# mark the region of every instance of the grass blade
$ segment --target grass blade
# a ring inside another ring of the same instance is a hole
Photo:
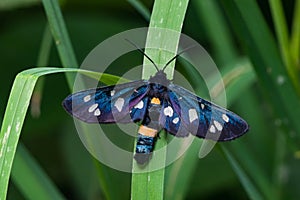
[[[160,67],[164,64],[176,54],[178,46],[180,34],[188,3],[188,0],[180,1],[182,0],[156,0],[153,7],[147,39],[145,53]],[[141,169],[135,161],[133,161],[133,168],[131,194],[131,199],[163,199],[164,193],[164,182],[165,170],[164,168],[150,172],[148,171],[155,163],[152,158],[145,170]],[[142,78],[147,79],[156,72],[155,67],[148,67],[152,64],[146,59],[144,59],[143,76]],[[161,139],[158,140],[155,146],[155,150],[166,145],[166,140],[161,133]],[[174,61],[171,67],[167,68],[165,71],[169,79],[173,77],[174,65]],[[159,160],[160,164],[166,162],[166,151],[165,149]],[[173,37],[170,37],[169,30],[176,31]],[[148,47],[155,47],[155,49],[146,48]],[[150,29],[154,27],[162,29]],[[162,50],[168,50],[168,52]],[[173,17],[175,14],[176,18]]]
[[[17,75],[12,88],[11,92],[2,124],[0,135],[0,172],[1,176],[0,183],[0,199],[5,199],[6,197],[7,189],[14,156],[15,156],[16,150],[23,124],[27,111],[32,94],[36,83],[39,77],[49,74],[61,72],[81,72],[85,74],[94,75],[100,73],[90,72],[86,70],[56,68],[34,68],[22,72]],[[117,80],[120,78],[108,74],[106,78],[100,80],[110,84],[113,79]],[[106,77],[105,75],[101,77]]]
[[[257,200],[263,199],[262,197],[250,180],[242,168],[230,153],[225,147],[221,146],[221,148],[225,156],[229,162],[239,178],[240,181],[243,185],[250,199]]]
[[[229,34],[231,34],[226,26],[226,22],[223,18],[222,13],[215,0],[210,1],[193,1],[192,3],[194,4],[200,19],[203,21],[203,26],[207,33],[207,36],[213,48],[213,53],[215,60],[224,65],[228,64],[234,60],[238,56],[234,46],[233,40]]]
[[[0,2],[0,10],[8,10],[21,7],[25,7],[30,6],[36,4],[40,3],[39,2],[38,0],[3,0],[1,1]]]
[[[290,46],[290,50],[293,62],[293,63],[297,68],[299,71],[300,67],[300,28],[300,0],[296,0],[294,10],[294,14],[292,28],[291,33]]]
[[[282,57],[285,64],[285,66],[289,75],[292,80],[293,84],[299,89],[299,79],[297,75],[296,65],[293,64],[295,63],[292,63],[290,50],[289,45],[289,39],[287,26],[282,4],[280,0],[269,0],[270,8],[271,6],[272,15],[275,26],[276,33],[280,48]]]
[[[127,0],[142,16],[147,20],[145,21],[149,21],[150,19],[150,13],[148,9],[143,5],[143,3],[138,0]]]
[[[57,48],[59,53],[60,59],[62,63],[63,67],[74,68],[78,68],[78,64],[75,55],[71,42],[69,38],[68,34],[59,5],[57,0],[43,0],[44,9],[45,9],[48,20],[49,25]],[[70,88],[72,88],[75,78],[74,74],[67,74],[67,80]]]

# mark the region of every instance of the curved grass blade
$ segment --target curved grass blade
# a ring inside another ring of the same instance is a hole
[[[91,72],[86,70],[71,69],[65,68],[33,68],[22,72],[17,75],[11,90],[11,92],[6,109],[2,124],[0,135],[0,173],[1,177],[0,182],[0,199],[5,199],[7,193],[8,183],[12,166],[14,155],[15,157],[16,150],[23,124],[27,111],[34,88],[38,78],[45,75],[50,74],[61,72],[81,72],[88,75],[95,76],[96,74],[101,75],[100,73]],[[111,84],[112,80],[118,81],[119,77],[108,75],[107,76],[108,77],[101,80],[105,83]],[[106,77],[103,73],[102,77]]]

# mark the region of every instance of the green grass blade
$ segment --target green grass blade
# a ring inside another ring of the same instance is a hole
[[[238,176],[241,183],[244,187],[250,199],[257,200],[263,199],[262,197],[253,184],[250,180],[250,179],[244,171],[243,169],[234,158],[230,153],[225,147],[221,146],[221,148],[224,154],[234,170],[237,175]]]
[[[78,68],[78,64],[75,55],[71,42],[69,38],[68,34],[63,18],[59,5],[57,0],[42,0],[46,13],[48,20],[49,25],[57,48],[59,53],[60,59],[62,63],[63,67],[74,68]],[[72,89],[75,78],[74,74],[66,74],[68,82],[70,89],[71,87]]]
[[[127,0],[142,16],[147,20],[145,21],[149,21],[150,19],[150,13],[148,9],[143,5],[143,3],[138,0]]]
[[[299,71],[300,67],[300,0],[296,0],[294,10],[294,14],[292,28],[291,33],[290,46],[290,50],[293,62],[293,63],[297,68]]]
[[[213,0],[208,1],[193,1],[192,3],[195,7],[200,19],[203,23],[204,30],[207,32],[207,36],[212,46],[213,50],[214,59],[219,63],[223,65],[229,64],[231,62],[236,58],[237,54],[236,50],[234,46],[233,40],[229,35],[230,33],[226,25],[226,21],[222,15],[221,9],[217,6],[217,1]]]
[[[146,44],[146,48],[145,52],[159,67],[164,64],[176,54],[178,46],[180,34],[188,3],[188,0],[156,0],[154,3]],[[146,168],[146,169],[141,169],[135,161],[133,161],[133,169],[131,189],[131,199],[135,200],[136,199],[140,200],[145,199],[163,199],[164,193],[164,182],[165,170],[164,168],[148,173],[147,168],[152,166],[154,164],[153,157]],[[147,79],[156,72],[155,67],[150,67],[151,63],[146,59],[144,59],[143,76],[142,78]],[[166,145],[166,141],[162,133],[160,138],[155,145],[155,150]],[[174,65],[174,61],[171,66],[164,71],[170,79],[173,77]],[[165,163],[166,159],[166,149],[160,159],[160,163]],[[166,29],[178,32],[172,38],[165,29]],[[161,28],[160,33],[152,29],[153,27],[157,28]],[[155,47],[155,49],[147,49],[147,47]],[[166,48],[169,52],[160,50]]]
[[[23,73],[18,74],[13,85],[2,124],[0,136],[1,149],[0,150],[0,170],[1,174],[0,185],[0,199],[5,199],[8,185],[8,182],[11,170],[12,164],[19,138],[22,127],[30,100],[32,92],[34,88],[37,78],[34,74],[38,71],[33,69],[31,74],[26,71]]]
[[[18,144],[18,148],[15,156],[13,165],[12,170],[12,179],[19,189],[27,199],[37,199],[50,200],[54,199],[58,200],[65,199],[51,181],[51,180],[39,166],[34,159],[22,144]]]
[[[39,2],[39,0],[3,0],[1,1],[0,2],[0,10],[8,10],[21,7],[25,7],[30,6],[36,4],[40,3]]]
[[[298,87],[299,79],[297,74],[296,65],[292,62],[290,50],[288,30],[282,4],[280,0],[269,0],[269,2],[273,19],[275,26],[276,33],[280,48],[282,57],[286,67],[289,75],[292,80],[293,84],[297,87]]]
[[[6,111],[4,117],[1,129],[0,136],[0,172],[1,176],[0,183],[0,199],[6,199],[6,196],[8,185],[12,164],[18,141],[21,129],[25,116],[29,102],[31,94],[30,93],[28,97],[26,90],[30,90],[35,84],[35,80],[31,80],[28,84],[27,79],[28,78],[24,78],[20,75],[16,77],[8,103]]]
[[[17,75],[11,90],[11,93],[7,105],[6,111],[3,120],[1,128],[0,137],[0,172],[1,176],[0,183],[0,199],[5,199],[7,191],[9,179],[13,161],[20,135],[23,124],[32,94],[36,83],[39,77],[49,74],[61,72],[81,72],[90,75],[101,74],[84,70],[73,69],[59,68],[34,68],[22,72]],[[110,84],[112,80],[116,81],[120,78],[108,74],[106,78],[100,80]],[[106,77],[105,75],[101,77]]]
[[[260,165],[256,162],[255,155],[251,154],[251,151],[250,151],[242,145],[244,144],[236,143],[232,145],[234,147],[231,149],[226,149],[233,157],[233,152],[237,161],[239,159],[241,167],[239,168],[237,172],[233,166],[235,165],[230,158],[226,156],[227,157],[230,164],[231,164],[241,183],[246,182],[244,181],[249,182],[252,186],[252,188],[255,188],[255,193],[260,193],[260,195],[262,195],[267,199],[277,199],[275,194],[277,193],[273,192],[272,185],[269,179],[267,179],[267,175],[262,169]],[[243,184],[245,190],[248,194],[250,198],[252,195],[248,188],[245,188],[248,185]],[[246,174],[246,176],[241,176],[241,174],[239,173]],[[247,159],[244,158],[247,157]]]

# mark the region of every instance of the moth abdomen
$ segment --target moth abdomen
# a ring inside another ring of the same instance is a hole
[[[148,161],[150,160],[154,147],[155,142],[156,140],[157,130],[153,129],[143,125],[141,125],[139,129],[139,131],[136,146],[136,153],[134,157],[139,164],[144,164]]]

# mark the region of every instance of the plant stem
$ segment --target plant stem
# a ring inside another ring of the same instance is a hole
[[[159,68],[163,67],[170,59],[176,55],[182,27],[188,3],[188,0],[155,0],[149,26],[146,44],[145,53],[157,64]],[[164,195],[164,178],[165,170],[164,166],[166,159],[166,140],[163,134],[160,134],[161,138],[156,143],[154,151],[158,149],[162,152],[159,156],[154,154],[152,158],[146,167],[142,169],[136,162],[135,159],[133,162],[131,195],[131,199],[163,199]],[[144,59],[143,76],[142,78],[147,79],[156,73],[156,70],[148,59]],[[174,60],[165,71],[165,72],[170,80],[173,76],[175,62]],[[158,163],[154,160],[159,158],[159,165],[164,167],[157,170],[153,171]]]

